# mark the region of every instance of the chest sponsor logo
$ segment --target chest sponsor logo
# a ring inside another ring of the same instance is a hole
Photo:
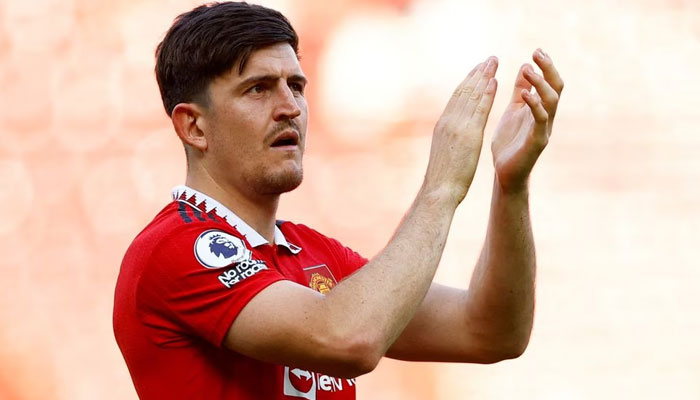
[[[321,264],[319,265],[303,268],[304,273],[310,288],[324,294],[328,293],[337,283],[336,279],[329,268],[326,264]]]
[[[284,368],[284,381],[283,394],[288,397],[308,399],[309,400],[316,400],[320,392],[328,392],[333,393],[348,390],[352,390],[356,383],[356,379],[349,379],[337,378],[297,368],[293,368],[286,366]]]
[[[268,268],[264,261],[258,260],[244,260],[237,263],[231,268],[227,270],[218,276],[219,281],[228,288],[230,288],[237,283],[256,274],[262,270],[266,270]]]
[[[204,267],[213,269],[226,267],[232,264],[248,260],[251,258],[251,251],[247,249],[244,243],[241,239],[222,231],[213,229],[215,230],[208,230],[199,235],[195,242],[194,249],[195,257]]]

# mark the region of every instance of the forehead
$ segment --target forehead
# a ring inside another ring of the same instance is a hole
[[[287,43],[278,43],[253,51],[250,55],[243,70],[240,74],[237,66],[230,71],[229,79],[238,80],[243,80],[252,76],[265,75],[283,76],[296,75],[303,75],[297,56],[292,47]]]

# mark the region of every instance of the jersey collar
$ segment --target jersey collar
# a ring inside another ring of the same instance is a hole
[[[183,201],[195,207],[202,209],[207,214],[213,211],[244,236],[248,242],[253,247],[257,247],[269,243],[265,238],[229,209],[211,197],[205,194],[184,185],[179,185],[172,189],[172,196],[174,201]],[[284,235],[277,225],[274,226],[274,240],[277,245],[286,247],[292,254],[298,254],[302,248],[287,241]]]

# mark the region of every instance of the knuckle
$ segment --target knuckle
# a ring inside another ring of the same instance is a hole
[[[555,105],[557,104],[559,100],[559,96],[557,92],[556,94],[556,91],[552,91],[553,93],[548,94],[544,100],[547,104]]]
[[[472,92],[472,88],[468,86],[464,87],[459,87],[456,89],[455,90],[453,94],[454,97],[460,97],[463,95],[470,95]]]
[[[549,138],[545,131],[543,132],[536,132],[531,136],[531,140],[533,141],[535,145],[539,146],[541,148],[545,148],[548,143]]]
[[[564,82],[560,79],[556,85],[555,90],[559,93],[561,93],[564,87]]]
[[[450,126],[452,125],[451,118],[447,117],[444,117],[439,119],[435,127],[435,131],[442,132],[449,129]]]
[[[482,103],[476,106],[475,113],[478,114],[484,114],[486,113],[488,109],[486,105]]]
[[[542,77],[532,69],[528,68],[525,72],[525,78],[532,83],[536,82],[540,82],[542,79]]]

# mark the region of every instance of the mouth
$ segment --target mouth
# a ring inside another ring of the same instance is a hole
[[[292,130],[286,130],[279,135],[271,144],[270,147],[275,148],[281,148],[285,149],[290,148],[296,148],[299,144],[299,135],[296,131]]]

